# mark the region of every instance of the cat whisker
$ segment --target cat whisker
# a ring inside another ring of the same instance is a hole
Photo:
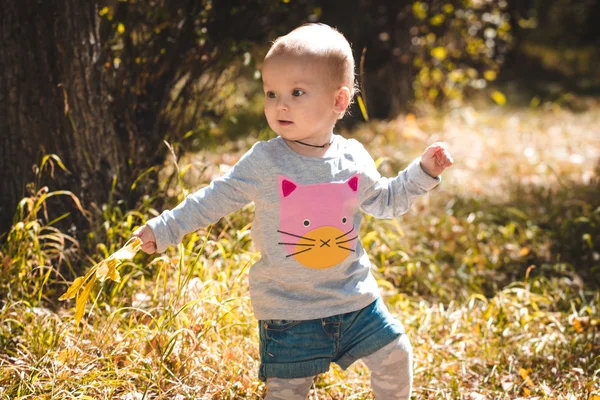
[[[290,254],[286,256],[286,258],[292,256],[308,251],[313,250],[310,248],[302,250],[301,251]]]
[[[338,244],[338,245],[344,243],[357,239],[358,236],[353,237],[355,238],[348,239],[344,241],[338,242],[335,243]]]
[[[337,237],[335,240],[337,240],[347,235],[353,231],[354,230],[354,226],[351,227],[353,228],[349,231]]]
[[[303,239],[315,242],[315,239],[308,238],[303,236],[301,236],[286,232],[279,230],[277,230],[277,232],[288,235],[302,239]]]
[[[355,252],[355,250],[341,246],[338,245],[338,247],[342,249],[347,250],[354,252]]]

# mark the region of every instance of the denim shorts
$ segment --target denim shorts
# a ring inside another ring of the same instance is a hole
[[[373,353],[391,342],[399,336],[405,333],[404,326],[389,313],[382,299],[379,297],[369,305],[357,311],[311,320],[259,320],[260,356],[259,379],[264,382],[268,377],[276,377],[288,379],[307,377],[327,372],[332,361],[336,363],[344,370],[357,360]]]

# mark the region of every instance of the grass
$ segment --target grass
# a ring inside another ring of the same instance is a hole
[[[390,310],[405,324],[415,350],[413,397],[420,399],[600,399],[600,297],[598,277],[600,262],[600,188],[598,166],[600,147],[600,105],[592,99],[588,112],[576,114],[553,107],[534,109],[497,108],[482,110],[466,108],[444,115],[416,119],[409,115],[393,121],[371,123],[346,134],[367,142],[384,175],[392,175],[420,153],[428,143],[439,140],[448,142],[457,164],[444,174],[442,186],[423,198],[402,219],[385,221],[366,218],[362,228],[362,240],[373,261],[375,274]],[[104,222],[88,235],[89,243],[80,244],[44,218],[44,189],[23,202],[18,224],[14,225],[1,249],[0,306],[0,398],[13,399],[260,399],[266,388],[257,378],[258,339],[248,293],[247,272],[256,256],[248,235],[253,209],[251,205],[221,220],[218,224],[187,236],[183,244],[155,258],[140,254],[120,267],[121,283],[107,281],[94,287],[82,325],[74,324],[74,302],[59,303],[55,300],[65,291],[76,265],[93,265],[123,245],[135,227],[156,214],[150,196],[135,210],[123,210],[116,204],[103,207]],[[252,139],[229,144],[218,151],[186,155],[162,172],[171,205],[181,200],[181,194],[202,185],[225,170],[251,145]],[[344,373],[336,366],[316,379],[309,399],[372,399],[367,369],[360,361]]]

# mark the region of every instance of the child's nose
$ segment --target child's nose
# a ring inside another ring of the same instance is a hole
[[[289,110],[289,108],[286,101],[284,99],[280,98],[279,98],[277,102],[277,110],[281,111],[285,111]]]

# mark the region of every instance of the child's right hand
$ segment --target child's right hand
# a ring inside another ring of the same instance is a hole
[[[139,237],[142,242],[141,249],[148,254],[152,254],[156,252],[157,249],[155,236],[151,228],[146,225],[144,225],[136,229],[132,234],[133,237]]]

